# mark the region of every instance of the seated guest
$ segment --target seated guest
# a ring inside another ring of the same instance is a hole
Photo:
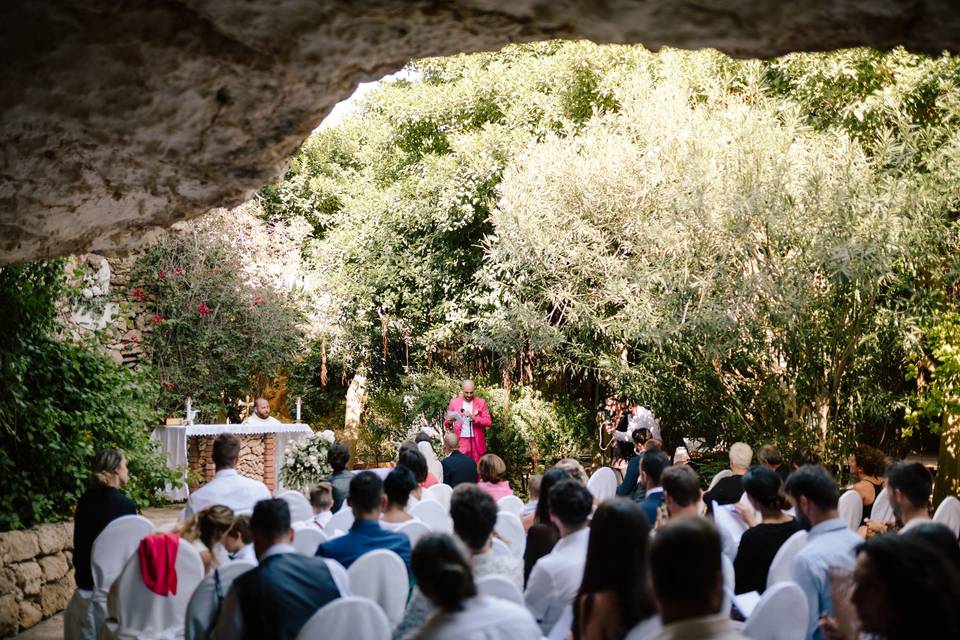
[[[573,458],[562,458],[554,466],[565,470],[570,476],[572,478],[584,485],[588,482],[588,477],[584,467],[579,461]]]
[[[723,598],[723,584],[720,537],[715,527],[708,519],[693,517],[669,522],[658,531],[651,544],[650,565],[653,586],[663,626],[656,640],[679,640],[695,638],[699,640],[746,640],[733,626],[727,613],[716,613],[721,609]]]
[[[463,638],[509,638],[513,640],[540,640],[541,634],[530,613],[521,606],[507,600],[478,594],[474,581],[474,573],[466,550],[460,542],[448,535],[434,534],[421,538],[413,551],[411,563],[418,587],[437,610],[423,625],[409,633],[406,637],[427,640],[459,640]]]
[[[443,483],[455,488],[461,483],[476,483],[478,478],[476,462],[469,456],[459,451],[459,436],[452,431],[447,431],[443,437],[443,447],[446,455],[441,462],[443,469]]]
[[[481,457],[478,464],[478,468],[480,477],[479,487],[490,495],[496,501],[505,496],[514,495],[507,481],[503,479],[506,471],[506,467],[504,461],[497,455],[488,453]]]
[[[633,433],[634,445],[637,454],[629,459],[622,481],[616,490],[616,495],[623,497],[632,497],[635,501],[640,502],[643,498],[645,494],[645,489],[642,483],[640,483],[640,465],[643,453],[654,448],[647,449],[646,443],[652,441],[648,438],[644,440],[641,430],[638,430]]]
[[[215,628],[214,638],[221,639],[249,638],[286,640],[295,638],[308,619],[325,604],[343,595],[324,559],[299,555],[291,544],[293,537],[289,507],[281,498],[257,502],[250,521],[251,532],[259,565],[237,577],[229,590]]]
[[[261,482],[241,476],[235,469],[241,449],[240,439],[232,434],[222,434],[214,440],[212,457],[216,470],[214,478],[189,496],[181,520],[214,505],[222,505],[236,511],[250,511],[258,501],[271,498],[270,490]]]
[[[910,531],[902,534],[906,537],[919,539],[936,548],[956,569],[960,572],[960,547],[957,543],[957,537],[952,530],[943,524],[930,521],[921,523],[912,527]]]
[[[344,501],[348,497],[350,482],[354,476],[354,472],[346,469],[350,456],[349,448],[341,442],[336,442],[328,448],[327,460],[332,469],[332,473],[327,480],[332,486],[334,503],[331,510],[334,514],[340,510]]]
[[[900,531],[902,533],[930,520],[928,505],[932,489],[932,477],[928,469],[919,462],[900,462],[891,466],[887,471],[887,482],[890,505],[898,521],[902,524]]]
[[[472,557],[474,578],[492,575],[499,575],[512,580],[521,593],[523,588],[522,562],[511,555],[500,555],[492,551],[493,530],[496,524],[498,509],[492,497],[474,485],[464,484],[455,489],[451,497],[450,512],[455,534],[466,546]],[[393,633],[394,638],[401,638],[424,622],[434,611],[434,606],[416,587],[404,613],[404,618]]]
[[[544,635],[549,634],[554,625],[560,617],[565,607],[572,604],[582,579],[589,537],[587,522],[593,507],[593,497],[584,485],[575,479],[562,480],[552,487],[548,496],[550,517],[559,530],[560,539],[551,552],[538,560],[531,571],[524,595],[527,607],[537,620]]]
[[[333,485],[328,482],[320,482],[311,489],[310,494],[310,501],[314,516],[310,521],[316,526],[322,530],[333,515],[332,509],[334,505],[333,490]]]
[[[794,471],[802,466],[808,465],[817,466],[821,465],[821,459],[818,453],[810,447],[804,447],[796,450],[791,460],[791,465]]]
[[[687,517],[693,517],[702,515],[701,499],[702,495],[699,478],[694,470],[689,465],[675,465],[663,470],[661,477],[661,484],[663,491],[664,503],[667,508],[668,519],[672,520]]]
[[[664,470],[671,465],[666,454],[658,449],[644,453],[641,457],[641,477],[645,490],[645,495],[640,504],[648,519],[648,524],[651,528],[657,523],[658,511],[664,500],[663,490],[661,486],[661,477]]]
[[[528,482],[528,490],[529,500],[525,503],[523,513],[523,518],[525,529],[529,529],[533,521],[533,514],[535,513],[540,494],[540,488],[542,479],[542,475],[538,474],[534,474],[529,477]]]
[[[439,481],[429,472],[426,458],[416,447],[414,443],[404,443],[401,447],[397,465],[399,467],[403,466],[412,471],[418,483],[418,486],[413,495],[419,500],[421,496],[421,489],[438,484]]]
[[[648,585],[647,548],[649,529],[643,509],[632,501],[621,498],[605,501],[594,513],[591,523],[583,578],[575,601],[573,626],[574,640],[619,640],[638,624],[653,617],[656,612],[656,605]]]
[[[880,478],[883,468],[883,453],[866,445],[858,445],[848,458],[848,467],[855,480],[851,488],[859,494],[862,502],[862,523],[870,518],[873,504],[883,487],[883,483]]]
[[[769,467],[757,466],[750,469],[743,477],[744,489],[753,510],[745,508],[740,502],[735,507],[749,528],[742,536],[734,564],[736,579],[735,593],[739,594],[752,591],[765,592],[768,571],[774,557],[784,542],[802,528],[798,522],[783,511],[790,506],[783,494],[779,475]],[[761,522],[754,522],[754,510],[760,513]]]
[[[535,563],[552,550],[559,538],[559,531],[550,518],[549,511],[549,494],[553,486],[560,481],[571,477],[566,471],[554,466],[546,471],[541,482],[541,493],[533,523],[527,532],[527,542],[524,553],[524,577],[525,583]]]
[[[241,515],[235,517],[231,527],[224,536],[221,543],[228,554],[229,561],[241,561],[256,564],[257,560],[252,542],[252,533],[250,529],[250,516],[246,515]]]
[[[386,506],[380,518],[380,525],[384,530],[395,531],[403,525],[417,519],[405,511],[411,493],[418,488],[418,484],[412,472],[407,467],[396,467],[387,476],[383,483],[384,492],[387,499]]]
[[[353,512],[355,520],[349,531],[344,535],[319,545],[316,555],[334,559],[347,568],[363,554],[376,549],[388,549],[398,554],[409,567],[410,551],[409,539],[406,535],[383,529],[379,523],[380,514],[386,505],[386,498],[383,493],[383,483],[377,475],[368,471],[357,473],[351,480],[348,495],[348,504]]]
[[[772,470],[780,477],[781,482],[785,482],[791,471],[790,467],[784,463],[780,453],[777,447],[771,444],[765,444],[758,449],[757,458],[759,464]]]
[[[205,573],[208,574],[217,564],[216,547],[234,524],[234,512],[229,508],[222,505],[212,505],[180,522],[174,530],[183,539],[191,543],[199,553],[204,564]]]
[[[743,493],[742,478],[750,466],[752,459],[752,449],[746,443],[738,442],[732,445],[729,452],[729,464],[732,475],[721,479],[714,484],[713,488],[708,490],[703,496],[708,512],[712,512],[712,502],[716,501],[718,505],[733,504],[740,500]]]
[[[854,562],[854,550],[863,540],[839,518],[837,510],[839,495],[836,483],[826,470],[817,466],[803,466],[790,475],[784,487],[785,492],[796,513],[797,520],[804,529],[808,529],[808,543],[794,558],[791,568],[793,580],[800,586],[806,596],[808,607],[807,637],[817,639],[822,638],[817,624],[821,614],[834,615],[829,569],[852,569]]]

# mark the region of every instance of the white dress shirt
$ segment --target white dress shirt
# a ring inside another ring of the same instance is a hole
[[[909,531],[914,528],[923,524],[932,522],[931,518],[927,516],[921,516],[912,519],[906,523],[905,522],[904,526],[897,532],[901,534]]]
[[[219,470],[211,481],[190,495],[181,518],[185,518],[206,508],[215,505],[224,505],[235,511],[251,511],[257,501],[272,499],[271,494],[267,487],[261,482],[242,476],[233,468]]]
[[[256,565],[258,564],[253,544],[245,544],[242,548],[235,553],[228,556],[229,562],[244,562]]]
[[[514,603],[503,599],[479,595],[464,601],[462,611],[452,612],[437,612],[422,626],[405,637],[423,640],[541,640],[541,632],[529,611]]]
[[[282,424],[279,420],[272,416],[268,416],[267,418],[261,418],[254,413],[244,419],[243,424],[264,425],[277,425]]]
[[[657,635],[653,636],[653,640],[746,640],[745,636],[735,629],[729,617],[723,613],[717,615],[693,618],[679,621],[663,626]]]
[[[590,530],[585,527],[564,537],[557,543],[551,552],[538,560],[531,571],[524,596],[527,607],[537,620],[544,635],[548,635],[566,606],[572,604],[582,582]]]

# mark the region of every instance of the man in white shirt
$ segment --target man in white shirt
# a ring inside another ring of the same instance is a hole
[[[569,479],[558,482],[549,493],[550,520],[558,527],[561,538],[551,552],[537,561],[530,574],[524,596],[526,606],[536,619],[544,635],[548,635],[566,607],[572,604],[582,581],[589,537],[587,522],[593,506],[593,498],[586,486],[575,480]]]
[[[255,400],[254,407],[254,413],[247,417],[243,422],[244,424],[265,425],[280,425],[280,421],[270,415],[270,407],[268,401],[264,398],[260,397]]]
[[[931,520],[928,509],[928,504],[932,488],[932,477],[928,469],[922,464],[918,462],[909,463],[905,462],[899,462],[892,465],[886,470],[887,482],[887,488],[891,507],[896,517],[903,525],[899,532],[904,533],[921,524]]]
[[[256,503],[261,500],[267,500],[272,497],[268,488],[261,482],[241,476],[235,469],[241,447],[240,439],[231,434],[221,434],[215,441],[213,447],[213,459],[216,469],[215,478],[190,495],[181,518],[184,519],[210,506],[225,505],[235,511],[251,511]]]

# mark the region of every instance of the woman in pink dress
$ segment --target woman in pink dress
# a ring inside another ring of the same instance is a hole
[[[504,461],[498,456],[494,454],[486,454],[479,459],[478,470],[480,478],[478,486],[492,497],[496,501],[503,497],[513,494],[508,482],[503,479],[506,469]]]

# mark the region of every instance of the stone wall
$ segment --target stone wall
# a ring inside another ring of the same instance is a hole
[[[263,482],[272,491],[276,490],[275,446],[275,436],[272,434],[240,435],[241,450],[236,470],[243,476]],[[214,436],[188,438],[188,463],[191,477],[200,480],[190,482],[189,487],[192,493],[215,476],[215,467],[212,457]]]
[[[0,533],[0,637],[6,637],[31,627],[65,608],[75,588],[74,572],[72,562],[73,536],[73,523],[45,524],[33,529]]]

